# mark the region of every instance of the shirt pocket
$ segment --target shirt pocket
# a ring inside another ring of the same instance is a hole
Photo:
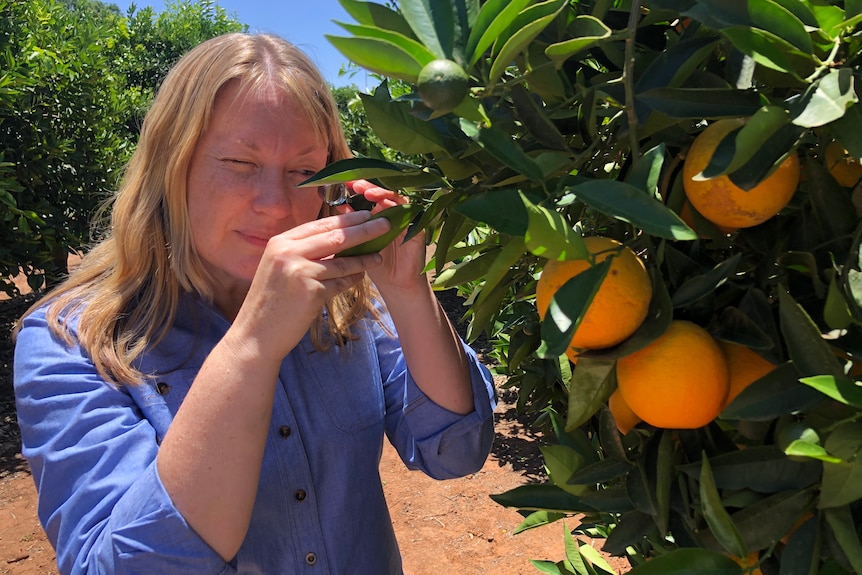
[[[195,378],[199,372],[199,368],[186,368],[157,374],[150,376],[142,386],[140,402],[144,405],[161,404],[177,407],[183,402]]]
[[[153,375],[147,378],[145,382],[130,389],[143,415],[155,429],[157,442],[160,444],[185,398],[200,368],[187,368]]]
[[[299,377],[306,377],[312,385],[305,392],[311,405],[327,414],[334,428],[346,433],[354,433],[382,423],[385,412],[382,378],[373,345],[364,338],[353,341],[342,347],[334,347],[323,353],[310,346],[303,346],[301,353],[302,372]]]

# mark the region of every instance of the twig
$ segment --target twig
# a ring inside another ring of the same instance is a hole
[[[636,32],[640,13],[641,0],[632,0],[628,23],[628,34],[625,41],[625,59],[623,73],[623,81],[626,98],[626,111],[629,127],[629,139],[633,163],[639,158],[639,145],[637,135],[637,128],[638,120],[634,105],[634,76]]]

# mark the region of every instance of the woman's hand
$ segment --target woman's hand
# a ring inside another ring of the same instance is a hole
[[[410,290],[427,287],[427,277],[422,273],[426,260],[425,232],[419,233],[407,242],[403,242],[406,231],[380,252],[383,264],[367,272],[386,300],[387,292],[398,290]],[[395,192],[382,188],[364,180],[359,180],[352,183],[353,190],[375,204],[372,213],[377,213],[391,206],[407,203],[407,198]]]
[[[363,277],[365,272],[380,266],[383,258],[378,254],[338,258],[331,257],[337,252],[377,237],[388,230],[388,221],[370,220],[368,212],[351,212],[315,220],[298,226],[271,238],[267,245],[249,289],[243,300],[235,319],[232,331],[238,332],[256,347],[261,356],[279,363],[302,338],[320,312],[327,300],[357,284]]]
[[[403,243],[403,235],[380,252],[383,259],[382,265],[367,272],[381,293],[396,328],[409,370],[419,388],[435,403],[455,413],[467,414],[473,410],[473,397],[467,359],[459,338],[442,310],[424,272],[426,249],[423,232]],[[353,190],[376,203],[374,212],[408,201],[404,197],[365,181],[353,183]]]

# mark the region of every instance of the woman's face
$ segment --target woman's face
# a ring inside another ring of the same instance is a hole
[[[256,93],[247,93],[236,99],[238,87],[230,84],[218,95],[210,125],[198,142],[191,159],[187,184],[188,210],[194,247],[217,284],[213,287],[217,299],[247,292],[269,238],[317,217],[322,205],[317,188],[298,188],[294,187],[326,165],[328,154],[326,146],[318,141],[311,125],[296,113],[284,93],[276,89],[266,89]]]

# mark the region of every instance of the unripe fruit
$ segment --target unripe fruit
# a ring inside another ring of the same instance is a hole
[[[399,204],[385,209],[373,215],[370,219],[385,218],[390,222],[391,226],[389,230],[382,235],[337,253],[335,257],[361,255],[379,252],[399,236],[422,210],[420,204]]]
[[[424,104],[436,112],[441,114],[449,112],[458,106],[466,97],[469,89],[469,77],[460,65],[453,61],[446,59],[436,59],[424,66],[420,72],[417,81],[417,89]]]

